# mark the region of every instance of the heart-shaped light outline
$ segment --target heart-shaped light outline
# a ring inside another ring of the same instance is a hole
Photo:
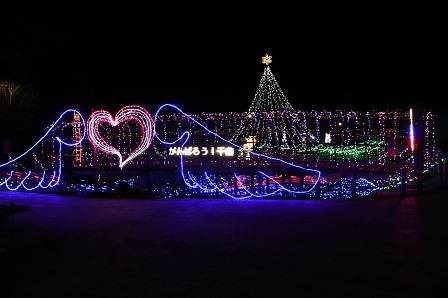
[[[122,168],[128,163],[148,149],[154,137],[154,122],[147,110],[139,106],[132,105],[130,106],[125,106],[117,112],[114,119],[108,111],[102,110],[94,111],[87,121],[86,129],[88,138],[92,144],[100,150],[108,154],[118,155],[119,159],[119,167]],[[130,120],[135,120],[142,126],[142,136],[141,143],[129,155],[124,161],[122,155],[117,149],[106,142],[101,136],[98,128],[101,123],[105,122],[115,127],[121,123]]]

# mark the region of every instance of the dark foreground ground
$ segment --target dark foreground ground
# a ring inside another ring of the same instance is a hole
[[[339,200],[322,201],[198,199],[113,199],[18,193],[7,191],[0,191],[0,204],[29,205],[31,210],[8,216],[9,234],[0,257],[0,297],[444,297],[448,296],[448,215],[448,190],[440,189],[420,196],[394,197],[349,201]]]

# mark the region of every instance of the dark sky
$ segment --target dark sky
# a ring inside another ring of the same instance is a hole
[[[125,3],[115,6],[106,1],[103,6],[87,7],[76,3],[58,7],[45,2],[39,2],[33,6],[22,5],[15,16],[0,20],[0,74],[3,78],[14,77],[34,82],[47,106],[56,110],[71,108],[117,109],[129,104],[147,105],[152,113],[163,103],[177,103],[186,113],[209,112],[247,111],[255,94],[264,69],[261,57],[269,53],[273,58],[271,69],[287,98],[296,110],[407,108],[416,104],[438,111],[446,110],[448,67],[445,17],[447,10],[445,4],[421,4],[410,2],[401,6],[390,3],[386,6],[370,4],[357,5],[275,6],[253,8],[249,6],[224,8],[202,7],[191,13],[187,11],[187,3],[173,11],[169,10],[158,11],[147,6],[130,8]]]

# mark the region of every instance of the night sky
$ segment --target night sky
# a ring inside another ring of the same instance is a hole
[[[445,5],[421,5],[411,1],[405,7],[390,3],[386,6],[371,5],[355,6],[329,5],[277,7],[230,7],[223,10],[207,8],[190,13],[178,6],[176,12],[169,10],[158,11],[154,9],[107,4],[87,7],[74,3],[65,7],[40,3],[33,6],[22,6],[14,17],[2,18],[0,36],[0,75],[3,80],[10,78],[30,81],[35,84],[47,111],[59,111],[68,108],[87,108],[116,110],[128,104],[141,104],[149,107],[152,114],[163,103],[178,104],[186,113],[209,112],[243,112],[249,109],[263,73],[262,55],[268,54],[273,57],[271,69],[284,93],[296,110],[349,109],[406,109],[417,104],[441,113],[446,111],[448,68],[446,34]]]

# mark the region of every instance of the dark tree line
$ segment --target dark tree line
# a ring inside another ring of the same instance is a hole
[[[42,111],[39,97],[31,84],[12,82],[0,82],[0,138],[1,144],[0,150],[2,154],[9,153],[14,154],[18,154],[23,150],[29,147],[33,141],[37,141],[36,134],[39,130],[42,130],[41,123],[45,116]],[[6,148],[7,144],[11,144],[10,148]]]

